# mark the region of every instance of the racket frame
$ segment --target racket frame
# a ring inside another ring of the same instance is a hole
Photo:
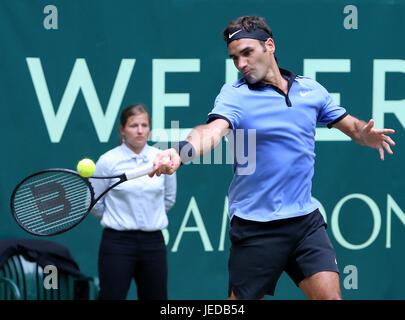
[[[83,177],[76,171],[67,169],[59,168],[51,168],[36,172],[26,177],[18,183],[14,189],[10,199],[10,206],[13,217],[17,223],[22,229],[31,234],[37,236],[51,236],[59,234],[66,232],[70,230],[79,224],[82,220],[86,218],[90,211],[93,207],[106,193],[119,184],[127,180],[125,173],[120,175],[107,177],[98,177],[96,176],[87,178]],[[14,208],[14,201],[16,193],[19,189],[22,184],[33,177],[39,175],[52,172],[63,172],[67,173],[72,174],[81,178],[85,183],[90,191],[91,201],[89,206],[87,210],[80,219],[70,226],[59,231],[54,232],[45,234],[33,231],[27,228],[18,218]],[[109,187],[104,191],[95,199],[95,195],[94,190],[88,178],[97,179],[113,179],[118,178],[120,180]]]

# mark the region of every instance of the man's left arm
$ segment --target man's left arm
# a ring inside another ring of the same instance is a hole
[[[372,119],[367,123],[354,117],[348,114],[347,116],[333,125],[333,126],[341,131],[347,135],[353,140],[357,143],[361,145],[366,146],[377,149],[379,152],[381,160],[384,160],[384,148],[389,154],[393,154],[393,153],[390,147],[395,145],[395,142],[386,134],[392,134],[396,131],[392,129],[378,129],[374,128],[374,120]]]

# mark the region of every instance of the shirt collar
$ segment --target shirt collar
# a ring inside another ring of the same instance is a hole
[[[272,85],[268,84],[261,82],[260,82],[253,84],[249,84],[246,80],[245,78],[242,78],[236,82],[233,86],[238,88],[244,84],[248,84],[249,89],[257,90],[268,86],[275,87]],[[297,76],[293,73],[292,72],[282,68],[279,68],[280,72],[283,77],[287,79],[288,83],[288,89],[289,89]]]
[[[121,148],[125,154],[128,158],[129,159],[140,159],[145,162],[149,161],[148,160],[147,154],[148,154],[149,145],[146,143],[144,147],[140,153],[138,154],[137,154],[129,148],[128,147],[125,143],[126,142],[122,142],[121,147]]]

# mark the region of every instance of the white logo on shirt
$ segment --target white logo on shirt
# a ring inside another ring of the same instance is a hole
[[[309,94],[311,91],[304,91],[306,92],[300,91],[300,95],[303,97]]]

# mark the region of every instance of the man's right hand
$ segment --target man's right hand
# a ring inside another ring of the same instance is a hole
[[[181,164],[181,159],[179,155],[175,149],[174,148],[170,148],[170,149],[165,150],[157,154],[154,161],[154,169],[149,174],[150,177],[152,177],[156,174],[158,177],[162,174],[173,174],[178,169]]]

